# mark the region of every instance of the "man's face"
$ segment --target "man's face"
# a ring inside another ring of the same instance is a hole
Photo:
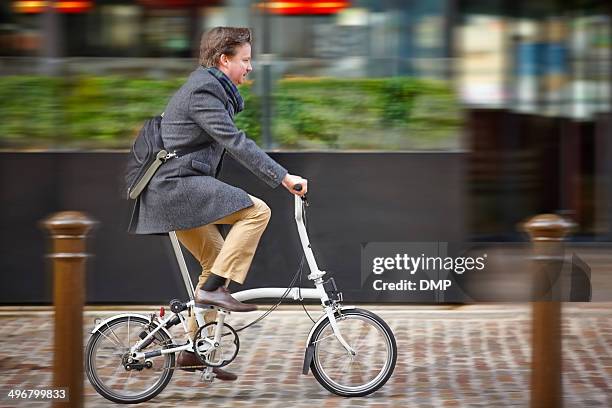
[[[252,71],[251,60],[251,45],[247,43],[240,46],[236,49],[236,53],[233,57],[226,56],[226,59],[222,59],[220,68],[230,79],[235,85],[241,85],[246,79],[247,74]]]

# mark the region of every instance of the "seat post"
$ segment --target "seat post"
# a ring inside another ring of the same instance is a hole
[[[195,300],[194,299],[194,289],[192,283],[184,257],[181,249],[179,241],[176,235],[175,231],[170,231],[169,235],[176,258],[182,275],[186,290],[191,301]]]

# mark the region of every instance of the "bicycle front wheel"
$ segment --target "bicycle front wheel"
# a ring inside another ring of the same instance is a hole
[[[325,320],[314,332],[311,340],[314,350],[311,368],[314,376],[321,385],[335,394],[347,397],[356,397],[363,396],[373,393],[385,384],[392,374],[397,360],[397,346],[393,333],[387,324],[378,316],[366,310],[360,309],[349,309],[336,316],[336,322],[342,336],[347,343],[357,354],[351,355],[337,339],[332,329],[329,319]]]
[[[140,340],[139,335],[142,331],[149,332],[149,323],[146,319],[136,316],[122,316],[112,320],[103,326],[91,336],[86,347],[86,372],[91,384],[99,394],[111,401],[118,403],[139,403],[149,400],[161,392],[169,382],[173,374],[175,358],[174,353],[166,354],[144,361],[128,363],[126,359],[131,346]],[[168,348],[172,342],[171,338],[164,332],[160,330],[154,335],[154,340],[143,352],[164,348]]]

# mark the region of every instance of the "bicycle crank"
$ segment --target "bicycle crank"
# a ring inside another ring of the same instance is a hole
[[[222,367],[231,363],[236,357],[240,347],[239,338],[236,330],[226,323],[219,327],[217,322],[210,322],[199,328],[194,339],[194,353],[201,362],[207,366],[214,367]]]

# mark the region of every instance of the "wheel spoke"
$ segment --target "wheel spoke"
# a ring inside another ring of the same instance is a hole
[[[136,364],[144,364],[146,360],[135,361],[132,370],[125,370],[122,359],[125,351],[137,338],[132,339],[132,333],[138,334],[142,330],[148,330],[148,322],[144,319],[132,316],[125,316],[107,322],[106,326],[92,335],[87,347],[87,373],[95,389],[103,396],[111,401],[127,403],[144,402],[156,395],[165,387],[173,374],[173,370],[163,369],[166,365],[173,366],[174,354],[162,355],[161,366],[154,364],[150,369],[143,367],[139,369]],[[173,343],[171,339],[164,331],[159,331],[155,336],[151,344],[164,345]],[[119,349],[123,349],[121,353],[115,353]]]
[[[342,320],[338,320],[338,328],[346,343],[355,351],[355,355],[349,354],[341,343],[337,340],[329,322],[314,333],[313,340],[316,349],[313,358],[313,372],[317,380],[327,388],[343,396],[361,396],[369,394],[382,386],[389,379],[395,364],[391,364],[397,353],[396,347],[392,332],[383,324],[379,323],[380,319],[368,312],[355,310],[347,312]],[[332,336],[335,340],[327,340]]]
[[[118,369],[123,366],[122,362],[120,361],[118,365],[117,365],[113,371],[113,372],[110,377],[113,378],[114,378],[116,374]]]
[[[368,381],[364,381],[364,372],[362,364],[356,359],[354,359],[351,363],[351,371],[353,382],[353,383],[358,384],[362,384]]]
[[[366,342],[367,336],[361,336],[363,337],[358,337],[354,344],[354,345],[349,343],[354,350],[360,349],[365,342]]]
[[[110,331],[117,341],[117,345],[118,344],[125,349],[125,343],[124,345],[115,333],[113,329],[107,323],[106,325],[107,327]]]
[[[120,348],[122,352],[124,348],[124,346],[121,342],[111,338],[104,334],[104,333],[105,332],[99,331],[99,333],[111,342],[116,345],[119,350]]]
[[[346,358],[343,362],[340,370],[338,370],[338,377],[341,378],[345,378],[347,373],[349,369],[351,364],[351,360],[350,358]]]
[[[124,390],[130,385],[132,373],[133,373],[133,370],[129,370],[128,373],[127,379],[123,382],[124,386]],[[129,389],[128,387],[127,389]]]
[[[350,356],[350,353],[343,348],[341,350],[335,351],[324,350],[324,352],[326,355],[339,356]]]
[[[330,337],[335,337],[335,335],[332,330],[332,333],[324,337],[317,340],[312,344],[314,344],[318,343]]]

